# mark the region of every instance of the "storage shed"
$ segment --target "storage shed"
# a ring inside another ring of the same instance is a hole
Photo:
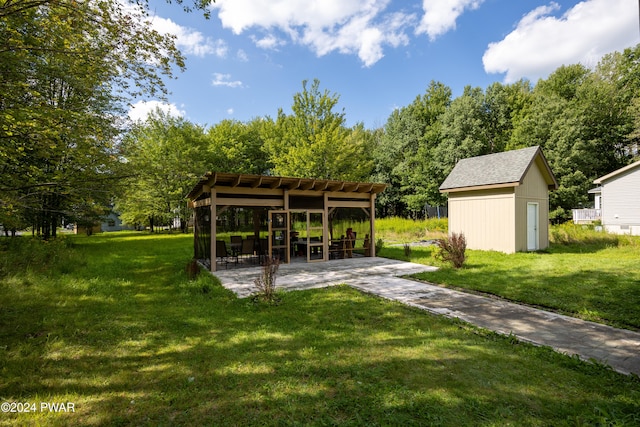
[[[509,253],[521,251],[532,251],[547,248],[549,244],[548,230],[549,214],[549,190],[557,189],[558,184],[539,146],[464,159],[459,161],[440,187],[440,193],[448,193],[449,233],[464,233],[469,249],[493,250]]]
[[[601,186],[599,187],[601,206],[601,218],[602,224],[607,231],[612,233],[623,234],[640,235],[640,160],[599,178],[593,182]]]
[[[385,184],[316,179],[211,172],[206,174],[187,196],[195,212],[194,219],[194,244],[195,258],[208,265],[212,271],[216,271],[217,262],[235,256],[236,265],[240,256],[255,260],[256,265],[265,256],[278,259],[281,263],[327,261],[334,258],[351,257],[357,249],[365,256],[375,256],[375,196],[386,188]],[[220,216],[232,207],[251,211],[253,215],[253,226],[249,234],[242,235],[235,252],[218,238],[218,227],[222,226]],[[357,224],[367,223],[358,231],[349,228],[341,229],[341,225],[351,224],[343,219],[358,216],[367,219]],[[220,253],[229,250],[230,254]]]

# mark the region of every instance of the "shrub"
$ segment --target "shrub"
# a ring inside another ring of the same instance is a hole
[[[382,238],[379,238],[376,240],[375,247],[376,254],[379,254],[380,252],[384,247],[384,242]]]
[[[466,256],[465,254],[466,250],[466,239],[463,233],[452,233],[449,237],[438,239],[435,242],[437,249],[435,253],[435,257],[445,262],[450,262],[454,268],[461,268],[465,262]]]
[[[410,258],[412,250],[411,246],[407,243],[406,242],[403,246],[404,252],[405,257]]]
[[[253,281],[258,292],[253,301],[262,300],[271,303],[276,303],[279,301],[276,297],[276,277],[279,265],[279,260],[274,260],[270,257],[266,257],[265,263],[263,265],[260,276]]]
[[[199,274],[200,272],[200,268],[197,259],[193,259],[187,263],[186,270],[187,275],[190,281],[191,280],[195,280]]]

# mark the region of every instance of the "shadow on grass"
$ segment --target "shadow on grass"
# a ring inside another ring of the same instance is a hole
[[[569,419],[588,423],[597,419],[597,407],[612,415],[612,421],[631,421],[640,411],[640,382],[596,366],[587,365],[545,349],[536,348],[343,287],[283,294],[283,303],[278,306],[257,305],[236,298],[207,275],[189,283],[182,270],[188,258],[182,251],[180,242],[150,251],[126,239],[108,249],[87,250],[87,267],[53,279],[33,278],[31,286],[16,282],[0,282],[0,363],[2,375],[0,394],[5,401],[75,401],[76,413],[7,414],[3,419],[21,424],[154,425],[287,425],[291,424],[392,425],[563,424]]]

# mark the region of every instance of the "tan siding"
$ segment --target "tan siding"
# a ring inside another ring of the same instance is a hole
[[[522,184],[516,188],[516,197],[524,197],[536,199],[543,199],[548,198],[548,186],[536,162],[530,167],[530,168],[525,177]]]
[[[494,250],[510,253],[515,252],[514,241],[515,226],[514,221],[514,201],[513,188],[504,189],[453,193],[449,194],[449,232],[464,233],[469,249]]]
[[[539,204],[539,221],[538,225],[539,235],[539,248],[543,249],[547,248],[549,244],[548,229],[549,217],[548,208],[549,204],[548,199],[548,190],[547,183],[539,169],[537,163],[534,163],[529,170],[521,185],[515,189],[516,202],[515,200],[515,245],[516,251],[527,251],[527,203],[532,202]]]

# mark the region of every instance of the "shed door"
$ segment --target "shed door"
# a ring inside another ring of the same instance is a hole
[[[539,234],[538,230],[539,214],[539,203],[527,203],[527,250],[534,251],[539,249]]]

